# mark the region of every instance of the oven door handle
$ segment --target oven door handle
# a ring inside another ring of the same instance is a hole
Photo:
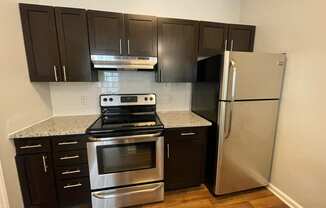
[[[120,139],[129,139],[146,138],[157,137],[161,135],[161,133],[152,133],[154,134],[149,134],[133,135],[125,136],[111,137],[97,138],[93,137],[89,137],[89,140],[92,141],[96,142],[101,141],[106,141]]]
[[[138,190],[122,193],[118,193],[102,192],[97,192],[92,194],[95,198],[100,199],[107,199],[120,197],[124,196],[128,196],[134,194],[139,194],[143,193],[152,192],[157,190],[161,188],[163,186],[160,184],[152,188],[148,189]]]

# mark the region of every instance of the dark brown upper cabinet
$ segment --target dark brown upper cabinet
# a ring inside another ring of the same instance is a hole
[[[229,25],[228,36],[228,50],[235,51],[243,51],[252,52],[254,49],[255,29],[257,28],[255,26],[247,25],[239,25],[231,24],[233,25]]]
[[[237,51],[252,52],[254,48],[255,26],[247,25],[239,25],[218,23],[208,22],[200,22],[199,52],[199,56],[212,56],[218,54],[218,53],[226,50],[233,51]]]
[[[226,50],[227,46],[228,29],[228,25],[226,24],[221,23],[205,22],[200,22],[200,26],[199,45],[199,56],[212,56],[217,54],[222,51]]]
[[[20,8],[21,18],[24,36],[26,54],[27,58],[29,73],[31,81],[43,81],[47,82],[56,81],[61,79],[61,74],[58,70],[60,66],[60,59],[58,46],[57,35],[55,20],[55,13],[53,7],[36,5],[20,4]]]
[[[196,75],[197,63],[198,45],[198,41],[199,23],[196,21],[176,19],[164,18],[158,18],[158,66],[157,81],[164,82],[191,82],[195,80]]]
[[[20,4],[21,18],[25,43],[25,48],[27,57],[30,79],[32,81],[50,82],[57,81],[92,81],[96,80],[96,74],[92,73],[89,51],[88,35],[86,11],[81,9],[61,8],[57,8],[45,6],[26,4]]]
[[[104,55],[102,54],[118,55],[122,55],[124,46],[124,35],[123,18],[123,14],[119,13],[103,12],[99,11],[95,11],[89,10],[91,11],[87,11],[87,15],[89,28],[89,35],[91,51],[91,54]]]
[[[135,15],[131,15],[127,14],[125,17],[126,42],[127,48],[127,54],[131,56],[157,56],[157,22],[156,17],[150,16]]]
[[[61,57],[61,61],[63,76],[63,81],[93,81],[93,76],[91,68],[90,54],[89,50],[88,33],[86,13],[86,10],[80,9],[64,8],[57,7],[55,10],[57,27],[60,50]]]
[[[88,11],[88,17],[89,33],[91,49],[91,54],[102,55],[117,55],[140,56],[157,56],[157,30],[156,17],[151,16],[135,15],[125,14],[97,11]]]

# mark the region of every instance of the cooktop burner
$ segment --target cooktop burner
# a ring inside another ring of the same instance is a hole
[[[159,119],[156,113],[156,96],[153,94],[148,94],[144,95],[100,95],[101,116],[87,129],[86,133],[91,134],[103,134],[124,132],[142,130],[140,131],[149,130],[162,129],[163,125]]]

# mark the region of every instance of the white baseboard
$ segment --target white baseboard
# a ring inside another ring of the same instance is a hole
[[[278,188],[272,184],[269,184],[267,187],[267,189],[271,191],[271,192],[279,198],[291,208],[305,208],[302,206],[298,203],[285,193]]]

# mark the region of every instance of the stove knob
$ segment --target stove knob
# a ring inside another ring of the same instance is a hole
[[[109,101],[112,102],[113,100],[113,98],[109,98]]]
[[[107,102],[107,98],[103,98],[103,101],[106,102]]]
[[[153,97],[150,97],[150,101],[153,101]]]
[[[146,97],[143,99],[146,101],[149,99]]]

